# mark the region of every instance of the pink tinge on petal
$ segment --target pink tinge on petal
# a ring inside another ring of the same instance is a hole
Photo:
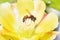
[[[47,15],[45,12],[40,22],[44,19]]]

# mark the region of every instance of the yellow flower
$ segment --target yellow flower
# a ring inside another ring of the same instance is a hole
[[[45,13],[45,9],[46,9],[45,3],[41,0],[17,0],[17,2],[15,3],[7,3],[9,2],[0,4],[0,40],[54,40],[55,36],[59,33],[54,31],[53,30],[57,27],[58,23],[58,18],[55,13],[52,13],[52,12],[48,14]]]

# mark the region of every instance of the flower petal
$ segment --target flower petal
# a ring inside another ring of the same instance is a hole
[[[17,5],[16,5],[18,10],[20,14],[20,16],[24,16],[27,12],[28,14],[27,9],[29,12],[32,11],[34,8],[33,1],[31,0],[17,0]]]
[[[11,35],[5,35],[7,34],[3,35],[2,36],[7,40],[19,40],[19,38]]]
[[[51,32],[47,32],[42,36],[39,35],[41,34],[36,34],[32,36],[31,40],[51,40],[55,39],[58,33],[57,31],[53,31]]]
[[[5,40],[4,37],[0,35],[0,40]]]
[[[39,33],[43,34],[44,32],[48,32],[53,30],[57,27],[58,23],[58,18],[56,14],[55,13],[51,13],[47,15],[43,20],[37,27],[35,31],[35,33]]]
[[[34,9],[37,11],[41,11],[41,12],[45,11],[46,7],[45,3],[41,0],[34,0]]]
[[[10,39],[15,40],[19,40],[20,39],[19,34],[14,33],[10,32],[7,31],[9,30],[2,30],[1,32],[0,30],[0,34],[4,39],[9,40]]]
[[[59,32],[53,31],[55,32],[48,32],[41,38],[39,39],[44,40],[51,40],[55,39],[58,33]]]
[[[15,30],[13,28],[13,27],[16,23],[16,19],[14,13],[12,11],[11,5],[8,3],[4,3],[0,5],[0,23],[3,27],[4,28],[9,31]]]
[[[37,25],[41,20],[44,14],[44,12],[46,8],[46,7],[45,3],[41,0],[35,0],[33,1],[34,3],[34,9],[31,14],[35,16],[36,18],[35,24]]]

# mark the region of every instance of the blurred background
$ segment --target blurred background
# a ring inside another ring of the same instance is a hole
[[[58,15],[59,23],[58,28],[54,29],[57,31],[60,31],[60,0],[43,0],[45,3],[47,7],[46,6],[46,11],[47,13],[52,12],[56,13],[57,17]],[[0,3],[8,2],[12,3],[17,1],[15,0],[0,0]],[[58,35],[55,40],[60,40],[60,35]]]

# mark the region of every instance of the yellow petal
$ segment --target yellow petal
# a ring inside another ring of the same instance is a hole
[[[29,40],[51,40],[55,39],[58,33],[59,32],[54,31],[52,32],[47,32],[42,36],[39,35],[41,34],[37,34],[33,35],[31,39]]]
[[[0,23],[3,27],[4,28],[9,31],[15,30],[13,28],[14,24],[15,26],[16,21],[14,13],[12,11],[11,5],[8,3],[4,3],[0,5]]]
[[[19,40],[18,37],[13,36],[9,35],[5,35],[7,34],[3,35],[2,36],[7,40]]]
[[[5,38],[7,40],[11,39],[12,40],[19,40],[20,39],[19,34],[14,33],[10,32],[7,31],[9,30],[4,30],[0,31],[1,36]]]
[[[31,0],[17,0],[17,7],[20,14],[20,16],[24,16],[27,12],[28,14],[27,9],[29,12],[32,11],[34,8],[33,1]]]
[[[0,40],[5,40],[3,37],[3,36],[0,35]]]
[[[41,0],[34,0],[34,9],[37,11],[41,11],[41,12],[45,11],[46,7],[45,3]]]
[[[0,5],[0,15],[4,17],[10,24],[13,24],[15,22],[14,18],[15,16],[13,12],[11,4],[7,3],[4,3]]]
[[[45,3],[41,0],[33,0],[34,6],[34,10],[31,12],[29,13],[32,15],[35,17],[36,17],[35,25],[37,25],[41,20],[44,14],[44,12],[46,8],[46,7]]]
[[[44,32],[48,32],[53,30],[57,27],[58,23],[58,18],[56,14],[55,13],[51,13],[47,15],[43,20],[37,27],[35,31],[35,33],[39,33],[43,34]]]
[[[45,33],[45,35],[41,38],[39,39],[42,40],[51,40],[55,39],[58,33],[59,32],[53,31],[55,32],[49,32]]]
[[[32,36],[31,40],[39,40],[40,39],[40,35],[38,34],[36,34]]]

